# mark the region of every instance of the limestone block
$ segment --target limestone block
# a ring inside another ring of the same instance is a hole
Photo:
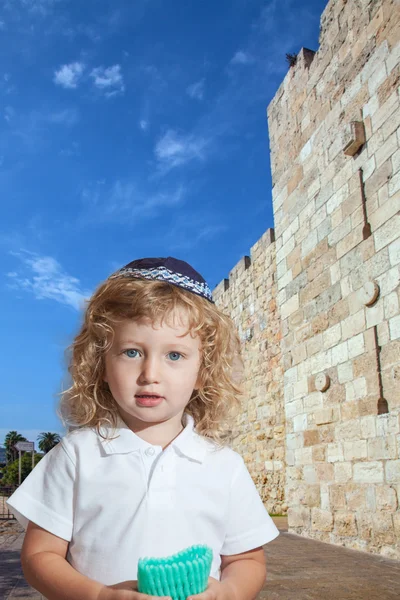
[[[398,505],[398,501],[396,492],[394,488],[388,485],[384,485],[382,486],[376,486],[375,492],[376,496],[376,506],[378,511],[385,511],[396,512]]]
[[[363,241],[363,231],[364,225],[361,223],[347,235],[341,240],[340,240],[336,246],[336,254],[338,260]]]
[[[341,205],[346,199],[349,195],[349,187],[347,183],[344,185],[330,197],[326,205],[328,216]]]
[[[353,468],[354,478],[354,483],[383,483],[383,479],[384,475],[382,462],[374,461],[362,463],[356,463]]]
[[[309,485],[306,490],[305,497],[305,502],[308,507],[312,508],[316,507],[319,508],[320,506],[321,501],[320,496],[320,488],[319,484],[317,485]]]
[[[298,310],[299,306],[299,296],[300,295],[296,294],[293,296],[288,300],[282,304],[281,309],[281,315],[282,319],[286,319],[287,318],[294,312]]]
[[[400,209],[400,194],[394,197],[381,206],[371,214],[370,214],[368,219],[371,225],[372,231],[376,230],[393,217]]]
[[[351,402],[362,398],[366,396],[367,390],[366,381],[365,377],[360,377],[351,381],[350,381],[345,384],[346,396],[346,402]]]
[[[351,441],[343,442],[344,458],[345,461],[357,460],[362,459],[367,459],[367,440],[357,440],[355,441]]]
[[[396,91],[394,91],[385,102],[371,117],[372,128],[374,133],[378,131],[386,120],[391,117],[398,107],[398,99]]]
[[[324,345],[325,349],[333,348],[331,347],[336,346],[341,339],[341,327],[340,322],[325,331],[323,335]]]
[[[337,511],[334,516],[335,528],[335,533],[341,536],[347,537],[352,536],[356,536],[357,532],[356,521],[354,513],[342,511]]]
[[[361,334],[356,335],[348,340],[348,355],[350,359],[356,358],[361,355],[365,352],[365,346],[364,337],[363,333],[359,333]],[[367,313],[367,319],[368,317],[368,311]]]
[[[294,527],[306,528],[307,529],[309,528],[310,518],[310,509],[304,506],[298,506],[294,507],[289,507],[288,512],[288,524],[289,528]]]
[[[391,340],[395,340],[400,338],[400,315],[395,316],[390,319],[389,320],[389,324],[390,338]]]
[[[399,235],[400,227],[400,214],[395,214],[393,218],[388,221],[376,231],[374,233],[375,246],[377,252],[382,248],[386,246],[396,239]]]
[[[338,462],[334,464],[334,480],[338,483],[346,483],[352,480],[352,464],[348,462]]]
[[[400,191],[400,172],[398,172],[390,179],[388,187],[388,193],[389,197],[392,197],[397,195]]]
[[[360,333],[364,332],[366,323],[365,316],[365,310],[364,308],[343,320],[342,325],[342,339],[346,340],[355,336]]]
[[[314,416],[315,424],[320,425],[332,423],[338,419],[338,411],[336,411],[331,407],[327,407],[315,411]]]
[[[322,510],[318,508],[312,508],[311,513],[311,526],[313,530],[329,532],[333,530],[333,514],[329,511]]]
[[[342,443],[338,442],[334,443],[331,443],[327,445],[327,461],[331,463],[335,462],[342,461],[344,460],[343,449]]]
[[[393,523],[391,514],[383,511],[373,515],[372,519],[373,529],[373,537],[376,542],[381,543],[389,544],[393,544],[395,540],[393,528]]]
[[[389,414],[378,415],[376,418],[376,437],[394,435],[400,432],[399,414],[393,413],[387,413]]]
[[[294,432],[298,432],[305,431],[307,428],[307,415],[305,414],[301,414],[293,417],[293,426]]]
[[[312,465],[305,465],[303,468],[303,474],[302,478],[306,484],[308,484],[313,485],[318,483],[318,478],[317,476],[315,467]],[[315,506],[319,506],[319,501],[317,505]],[[318,500],[319,498],[319,493],[318,495]]]
[[[345,494],[346,486],[339,484],[330,484],[329,487],[330,507],[335,510],[340,509],[346,508],[346,501]]]
[[[332,482],[334,479],[334,465],[332,464],[316,463],[315,466],[317,474],[318,480],[321,481],[328,482]]]
[[[357,528],[359,535],[361,539],[370,540],[372,539],[373,523],[372,519],[373,515],[372,513],[364,511],[356,511],[356,520]]]
[[[359,417],[360,416],[360,412],[359,401],[351,401],[353,402],[346,401],[345,403],[341,405],[341,417],[343,421],[351,420]]]
[[[367,510],[366,494],[367,490],[367,486],[363,484],[352,484],[347,485],[345,491],[346,505],[349,510],[356,511],[363,510]]]
[[[351,227],[352,225],[351,220],[349,215],[345,220],[341,221],[341,223],[329,234],[328,239],[329,246],[333,246],[337,244],[341,240],[351,232]]]
[[[380,288],[382,297],[385,296],[393,291],[398,291],[398,287],[400,279],[400,265],[397,265],[384,273],[377,278],[377,282]]]
[[[349,357],[348,354],[348,346],[347,342],[343,342],[332,348],[332,365],[336,365],[341,364],[347,362]],[[343,326],[341,326],[341,336],[343,339]]]
[[[353,379],[353,365],[351,361],[347,361],[347,362],[339,364],[338,367],[338,375],[339,383],[345,383],[350,380]]]
[[[385,466],[386,482],[392,484],[396,484],[400,483],[400,460],[387,460]]]
[[[376,151],[375,155],[376,167],[378,168],[398,150],[398,144],[396,131],[394,131],[381,147]]]
[[[394,531],[396,536],[399,537],[400,537],[400,511],[396,511],[398,512],[393,515],[393,517]]]
[[[368,102],[363,106],[362,111],[363,120],[367,119],[366,118],[366,117],[374,115],[377,110],[378,110],[379,106],[379,99],[377,94],[373,94],[370,98]]]
[[[331,276],[331,280],[332,284],[334,284],[340,281],[341,277],[340,270],[340,263],[339,261],[330,267]]]
[[[376,437],[376,426],[375,424],[376,420],[376,416],[371,415],[360,418],[361,428],[361,437],[365,439],[372,438]]]
[[[294,432],[296,433],[291,433],[286,435],[286,445],[288,449],[292,449],[294,450],[303,447],[303,434],[300,432]]]
[[[351,441],[355,440],[360,439],[361,431],[360,419],[355,419],[350,421],[342,423],[338,423],[335,428],[335,433],[337,441]]]

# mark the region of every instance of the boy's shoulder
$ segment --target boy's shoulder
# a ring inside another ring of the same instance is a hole
[[[87,452],[97,449],[99,446],[99,441],[102,439],[95,428],[85,427],[78,427],[69,431],[61,440],[61,444],[68,453],[72,452],[75,454],[81,453],[82,451]]]
[[[219,445],[212,440],[196,433],[195,435],[206,451],[206,454],[214,464],[217,464],[223,467],[231,468],[238,468],[243,462],[242,456],[228,445]]]

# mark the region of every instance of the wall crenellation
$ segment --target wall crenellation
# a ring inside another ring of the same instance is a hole
[[[274,231],[269,229],[214,291],[217,304],[235,319],[243,345],[246,402],[240,422],[236,447],[242,452],[267,507],[272,512],[288,511],[290,531],[316,539],[400,559],[400,128],[400,21],[395,0],[330,0],[321,17],[320,46],[316,52],[303,48],[267,109],[273,186]]]

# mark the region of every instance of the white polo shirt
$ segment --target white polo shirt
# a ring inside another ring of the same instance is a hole
[[[138,558],[168,556],[195,544],[206,544],[213,550],[212,577],[220,578],[220,555],[233,555],[253,549],[273,540],[279,533],[263,504],[242,458],[230,448],[218,449],[211,441],[195,433],[193,418],[186,414],[185,429],[163,452],[161,446],[151,445],[136,435],[120,419],[117,439],[105,441],[94,430],[86,428],[72,431],[42,459],[8,501],[9,508],[25,528],[29,520],[70,543],[66,560],[79,572],[106,585],[137,579]]]

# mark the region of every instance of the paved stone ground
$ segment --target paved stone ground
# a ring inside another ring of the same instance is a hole
[[[286,519],[278,517],[275,521],[281,532],[278,538],[265,546],[268,568],[268,580],[258,600],[400,600],[400,562],[307,539],[288,533]],[[25,582],[20,565],[20,551],[24,535],[21,527],[14,522],[10,522],[6,525],[0,523],[0,600],[40,600],[41,596]]]

